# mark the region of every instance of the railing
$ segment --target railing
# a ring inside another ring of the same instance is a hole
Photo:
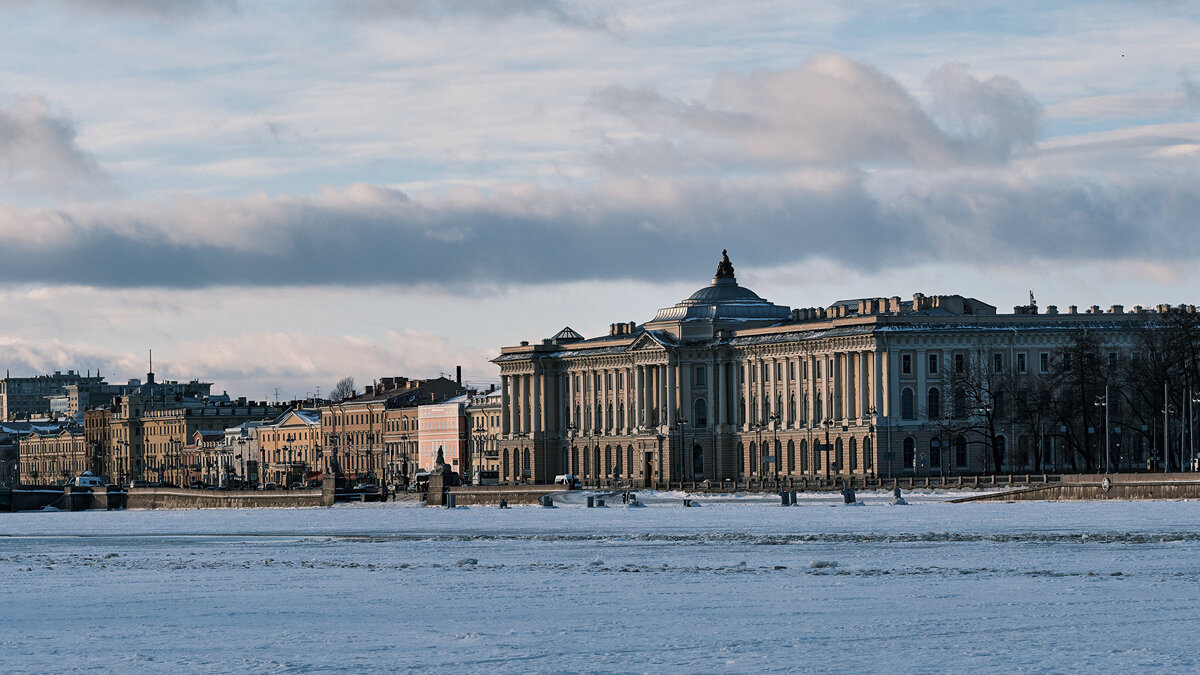
[[[665,481],[643,484],[639,479],[616,481],[605,479],[585,479],[580,482],[587,489],[648,489],[671,490],[705,493],[760,492],[777,492],[783,490],[810,491],[835,490],[847,484],[856,489],[891,489],[897,487],[911,489],[988,489],[1007,487],[1055,484],[1062,482],[1061,475],[1044,473],[964,476],[909,476],[889,478],[857,475],[849,476],[793,476],[789,477],[716,481]]]

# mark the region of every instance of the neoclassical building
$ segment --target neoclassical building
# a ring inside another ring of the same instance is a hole
[[[1133,348],[1130,327],[1153,310],[1093,307],[1060,314],[1053,305],[1040,314],[1034,303],[1004,315],[980,300],[954,295],[875,298],[840,301],[826,308],[793,309],[772,303],[737,283],[730,259],[724,255],[710,284],[644,322],[612,323],[608,335],[587,339],[569,328],[539,342],[503,348],[496,360],[502,379],[500,466],[503,481],[551,482],[557,474],[573,473],[587,480],[618,479],[640,485],[664,481],[720,480],[790,476],[967,474],[987,471],[986,445],[945,421],[950,417],[965,420],[1005,406],[1000,394],[975,395],[971,410],[961,410],[962,383],[971,372],[1023,386],[1049,372],[1052,355],[1082,329],[1088,329],[1115,358]],[[1046,429],[996,423],[994,443],[1007,447],[1003,455],[1023,462],[998,469],[1041,471],[1054,462],[1053,440]]]

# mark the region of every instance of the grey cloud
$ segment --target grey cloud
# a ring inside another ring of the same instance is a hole
[[[878,177],[852,172],[737,182],[642,180],[615,181],[584,191],[525,187],[451,198],[417,200],[393,190],[362,185],[314,198],[249,198],[179,202],[148,208],[93,206],[54,210],[0,210],[0,281],[123,287],[156,287],[354,285],[432,285],[467,294],[472,288],[603,279],[675,280],[691,278],[724,247],[749,266],[792,264],[822,257],[870,272],[911,264],[970,259],[1026,265],[1031,260],[1189,261],[1196,257],[1192,218],[1200,209],[1200,187],[1184,176],[1101,182],[1069,177],[970,172],[880,186]]]
[[[63,194],[85,190],[103,181],[104,175],[94,158],[77,145],[75,126],[66,116],[53,112],[49,103],[43,98],[34,97],[17,101],[8,106],[0,107],[0,186],[17,191],[30,191]]]
[[[562,0],[334,0],[334,5],[341,14],[354,18],[366,18],[371,19],[383,17],[418,18],[437,18],[459,15],[471,15],[489,19],[506,19],[519,16],[539,16],[566,25],[579,28],[606,30],[614,28],[615,20],[610,13],[596,7],[594,2],[591,6]]]
[[[837,167],[878,165],[940,168],[1005,161],[1013,149],[1034,142],[1041,108],[1013,79],[998,76],[981,82],[957,65],[944,68],[932,75],[938,109],[948,122],[940,125],[899,82],[875,68],[834,53],[824,53],[795,68],[780,71],[732,72],[717,76],[705,101],[687,101],[666,97],[651,89],[614,86],[597,91],[591,102],[600,109],[628,119],[644,130],[676,145],[682,154],[698,159],[766,166],[832,165]]]

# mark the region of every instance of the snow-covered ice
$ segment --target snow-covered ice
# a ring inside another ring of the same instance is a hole
[[[647,508],[582,509],[583,492],[555,501],[566,508],[424,508],[402,503],[345,505],[330,508],[0,514],[0,671],[239,672],[337,670],[439,670],[459,672],[908,672],[1138,670],[1185,672],[1200,669],[1194,637],[1200,629],[1200,514],[1199,502],[945,503],[959,493],[905,492],[909,507],[892,507],[890,492],[860,492],[861,508],[844,508],[840,495],[802,495],[796,508],[779,508],[777,497],[712,498],[678,493],[640,493]],[[697,499],[706,508],[682,509],[683,498]]]

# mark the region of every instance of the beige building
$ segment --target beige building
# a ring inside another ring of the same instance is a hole
[[[95,457],[89,451],[83,428],[71,426],[52,431],[34,432],[21,436],[17,441],[21,483],[29,485],[62,483],[87,471],[96,472]]]
[[[1051,306],[1041,315],[1034,304],[1004,314],[972,297],[914,295],[910,302],[897,297],[846,300],[825,308],[793,309],[771,303],[737,283],[732,263],[725,257],[710,284],[646,322],[612,323],[608,335],[586,340],[569,327],[538,343],[506,347],[495,360],[502,377],[502,407],[499,452],[503,478],[510,483],[526,475],[544,484],[560,473],[573,473],[593,482],[616,481],[644,485],[662,482],[851,475],[900,476],[1042,469],[1054,461],[1054,440],[1045,426],[1011,422],[999,413],[1005,402],[1000,392],[963,391],[973,381],[1004,380],[1012,392],[1029,391],[1049,369],[1054,355],[1084,329],[1116,360],[1132,351],[1134,327],[1143,325],[1147,309],[1097,308],[1060,314]],[[992,467],[989,452],[1000,447],[1005,464]],[[979,440],[982,417],[987,419],[992,440]],[[1036,445],[1042,466],[1033,466],[1032,451],[1015,452]]]
[[[367,388],[364,393],[321,407],[321,429],[324,443],[335,471],[351,479],[406,484],[415,473],[420,435],[418,405],[443,401],[462,392],[461,384],[449,379],[412,380],[390,376]]]
[[[499,474],[503,471],[499,447],[502,432],[501,417],[503,409],[501,392],[497,389],[486,393],[473,394],[466,409],[469,432],[469,450],[470,464],[473,470],[493,471]]]
[[[304,482],[317,479],[326,472],[321,444],[321,410],[290,410],[271,423],[260,425],[257,430],[258,448],[262,469],[263,482],[271,482],[286,486],[296,482]]]

